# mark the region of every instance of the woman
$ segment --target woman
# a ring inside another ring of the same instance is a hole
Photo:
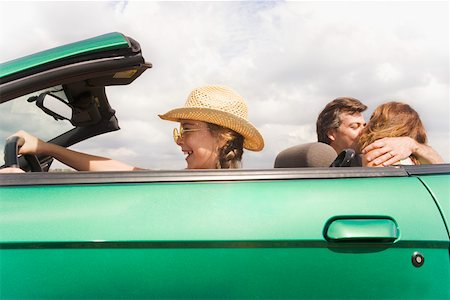
[[[409,137],[421,144],[425,144],[427,140],[426,132],[424,127],[417,112],[407,104],[396,102],[388,102],[377,107],[371,117],[368,124],[363,130],[359,141],[360,149],[363,149],[374,141],[387,137]],[[420,164],[419,160],[412,154],[410,157],[397,162],[397,164]],[[372,166],[374,165],[371,163],[367,163],[363,156],[363,165]],[[392,152],[390,156],[394,156]]]
[[[163,119],[180,123],[180,129],[174,129],[174,139],[186,156],[187,169],[219,169],[240,168],[244,148],[253,151],[259,151],[263,149],[264,143],[262,136],[254,126],[247,119],[247,105],[241,96],[229,88],[220,86],[204,86],[193,90],[187,100],[184,107],[174,109],[160,116]],[[118,161],[107,158],[95,156],[70,150],[60,146],[45,142],[23,131],[19,131],[16,135],[24,138],[24,143],[20,149],[20,154],[48,155],[79,171],[120,171],[143,170]]]

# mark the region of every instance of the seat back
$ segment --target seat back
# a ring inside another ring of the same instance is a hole
[[[303,144],[294,146],[286,149],[280,152],[275,159],[274,168],[287,168],[310,167],[329,167],[337,157],[336,151],[329,145],[324,143],[318,142],[312,142],[314,143]]]

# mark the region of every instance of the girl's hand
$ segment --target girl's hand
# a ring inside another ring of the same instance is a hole
[[[22,130],[21,130],[12,135],[13,136],[17,136],[22,138],[23,139],[22,143],[19,143],[19,148],[20,146],[19,153],[22,154],[32,154],[36,155],[40,154],[40,153],[42,149],[45,144],[45,142],[44,142],[32,135]]]

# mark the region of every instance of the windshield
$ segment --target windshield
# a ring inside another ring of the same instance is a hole
[[[62,86],[56,86],[43,90],[34,92],[3,103],[0,106],[0,165],[4,165],[4,147],[7,136],[8,137],[20,130],[26,131],[38,137],[43,140],[47,141],[68,131],[74,127],[68,120],[57,120],[43,112],[40,108],[36,106],[35,102],[31,101],[30,97],[37,96],[42,93],[50,91],[62,99],[67,100],[67,98],[63,90]]]

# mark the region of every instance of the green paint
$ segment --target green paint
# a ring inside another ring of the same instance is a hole
[[[114,32],[62,46],[61,46],[30,55],[17,59],[0,64],[0,78],[1,78],[29,69],[48,63],[59,60],[64,59],[82,54],[97,52],[113,49],[125,48],[128,47],[128,42],[122,34]]]
[[[91,241],[126,242],[212,242],[229,241],[254,242],[253,247],[205,248],[174,248],[0,249],[0,298],[72,298],[162,298],[219,299],[254,298],[349,299],[449,299],[450,266],[448,248],[449,239],[440,213],[428,191],[417,178],[409,177],[372,178],[262,181],[235,182],[159,183],[6,187],[0,188],[0,242],[87,242]],[[330,220],[341,216],[388,218],[398,226],[398,240],[390,246],[385,243],[364,244],[345,243],[339,247],[325,247],[324,229]],[[300,241],[294,247],[258,248],[258,241]],[[425,256],[425,264],[417,269],[411,262],[411,256],[417,250]]]
[[[446,175],[430,175],[426,176],[421,176],[420,178],[421,180],[429,190],[436,202],[436,203],[440,210],[443,218],[446,223],[449,236],[450,238],[450,176]]]

